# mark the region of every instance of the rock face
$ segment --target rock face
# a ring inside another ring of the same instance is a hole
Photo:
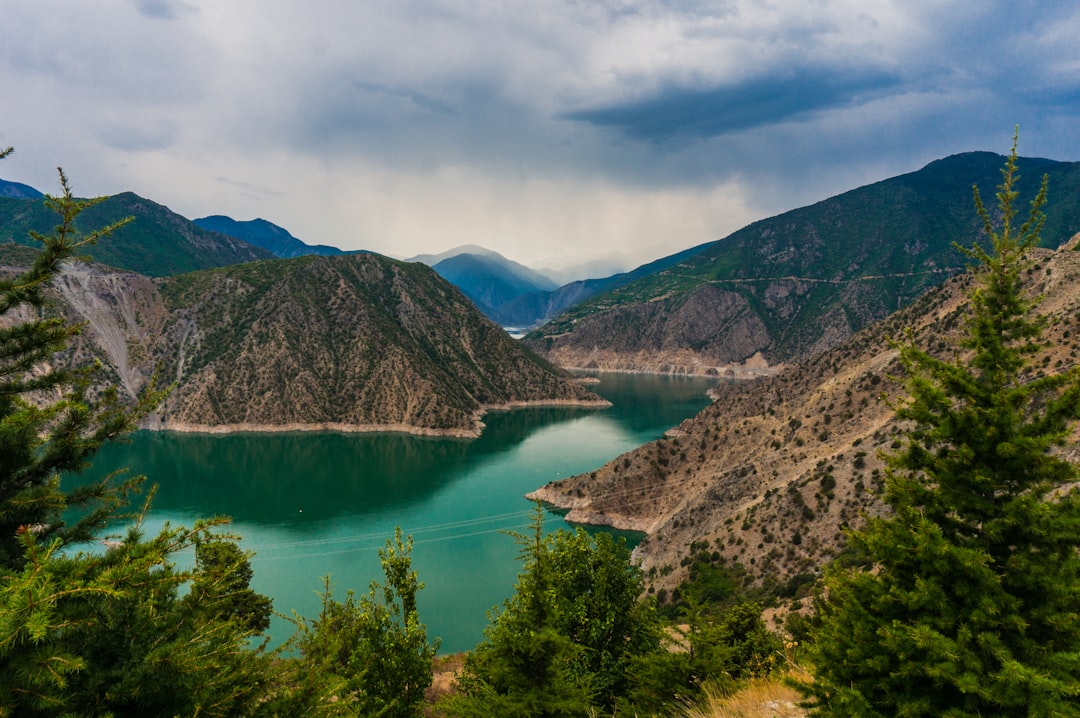
[[[813,573],[844,546],[842,528],[883,510],[875,495],[882,484],[882,452],[898,447],[901,431],[882,395],[898,399],[902,390],[889,378],[902,373],[888,340],[910,326],[918,343],[932,353],[953,351],[943,338],[958,333],[966,306],[964,291],[971,279],[966,273],[927,293],[914,304],[835,347],[769,377],[719,386],[713,404],[657,441],[621,456],[592,473],[550,483],[529,496],[569,511],[567,520],[644,531],[647,535],[636,550],[653,585],[671,590],[684,576],[680,559],[703,548],[746,565],[760,579],[786,580],[801,573]],[[1053,346],[1043,371],[1057,370],[1080,363],[1080,253],[1063,248],[1055,253],[1043,250],[1028,275],[1031,294],[1044,296],[1039,311],[1048,317],[1047,338]],[[1080,459],[1077,436],[1065,454]]]
[[[758,348],[769,341],[768,328],[755,313],[745,298],[736,293],[705,284],[689,294],[660,299],[652,302],[615,307],[605,314],[585,317],[575,326],[571,341],[561,342],[559,336],[549,343],[546,352],[549,359],[561,366],[573,368],[703,375],[743,374],[744,360],[754,355]]]
[[[478,312],[461,293],[424,265],[403,263],[376,255],[345,255],[256,262],[154,280],[140,275],[82,263],[69,266],[56,284],[58,300],[71,318],[86,323],[82,339],[70,350],[77,360],[98,355],[121,387],[133,397],[158,367],[164,382],[176,384],[150,428],[209,431],[311,429],[398,430],[447,435],[476,436],[481,428],[480,418],[485,408],[554,403],[607,404],[556,368],[526,350]]]
[[[864,327],[911,303],[928,289],[965,270],[966,261],[951,243],[975,238],[979,228],[973,211],[971,187],[978,183],[984,197],[992,197],[1004,158],[991,153],[968,153],[939,160],[918,171],[870,185],[753,224],[646,273],[577,305],[528,335],[525,344],[559,364],[577,366],[595,350],[624,354],[621,359],[607,358],[608,365],[628,364],[659,372],[672,352],[691,352],[695,358],[688,365],[717,368],[735,365],[759,352],[771,366],[787,363],[832,349]],[[1027,180],[1020,193],[1032,197],[1044,172],[1050,176],[1050,204],[1043,236],[1049,246],[1057,246],[1080,230],[1080,163],[1022,158],[1019,171]]]

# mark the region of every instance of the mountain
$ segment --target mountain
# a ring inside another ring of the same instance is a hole
[[[702,250],[706,245],[699,245],[641,266],[631,271],[600,278],[587,279],[571,282],[552,291],[533,292],[516,297],[500,307],[500,311],[515,320],[505,324],[514,326],[527,327],[536,326],[564,311],[568,308],[580,303],[591,297],[627,284],[639,278],[653,274],[682,261]]]
[[[150,428],[203,431],[320,429],[357,430],[399,430],[443,435],[476,436],[484,410],[531,404],[607,404],[571,378],[524,348],[481,314],[462,294],[425,265],[400,262],[370,253],[254,262],[157,279],[89,263],[76,263],[66,268],[56,284],[59,303],[70,318],[87,324],[71,353],[77,360],[99,357],[124,391],[133,397],[157,367],[174,388]],[[0,264],[26,264],[27,248],[0,244]]]
[[[28,185],[16,182],[0,179],[0,197],[19,199],[39,199],[44,197],[43,193]]]
[[[426,264],[433,267],[435,271],[457,287],[478,306],[485,315],[504,326],[518,326],[517,316],[502,309],[506,304],[523,295],[555,289],[557,285],[553,280],[521,264],[508,259],[496,252],[474,245],[465,245],[437,255],[419,255],[406,261]]]
[[[418,262],[432,266],[444,260],[463,254],[468,254],[484,256],[501,257],[497,252],[485,248],[478,245],[469,244],[456,247],[438,254],[421,254],[404,260],[408,262]]]
[[[976,183],[985,198],[993,197],[1004,158],[991,152],[972,152],[938,160],[917,171],[877,183],[749,225],[675,263],[580,303],[524,338],[527,345],[561,366],[609,369],[709,373],[752,371],[746,360],[774,365],[821,353],[915,299],[965,267],[964,259],[951,244],[971,240],[981,231],[972,205],[971,186]],[[1044,172],[1050,176],[1047,222],[1042,235],[1049,246],[1057,246],[1080,229],[1080,164],[1028,158],[1020,160],[1021,192],[1032,196]]]
[[[193,220],[194,224],[206,230],[218,232],[244,241],[267,250],[277,257],[286,258],[308,255],[331,256],[346,253],[341,249],[326,245],[310,245],[298,239],[282,227],[260,218],[244,221],[239,221],[223,215],[213,215]]]
[[[98,241],[91,250],[96,261],[151,276],[163,276],[273,257],[269,252],[240,240],[201,228],[166,207],[126,191],[108,198],[83,212],[79,219],[79,226],[85,229],[102,227],[128,216],[133,217],[133,221]],[[0,198],[0,242],[33,243],[28,237],[30,230],[47,233],[56,225],[56,214],[37,200]]]
[[[553,482],[529,495],[567,511],[568,521],[613,526],[647,533],[635,551],[654,589],[669,592],[687,575],[686,556],[704,551],[712,561],[739,561],[760,581],[778,587],[798,585],[844,549],[843,527],[884,511],[879,499],[884,467],[880,452],[899,448],[903,430],[884,398],[900,399],[903,390],[890,378],[904,374],[889,340],[911,327],[915,341],[929,353],[949,358],[960,329],[972,276],[966,272],[929,291],[911,305],[842,342],[770,377],[720,385],[713,393],[714,403],[658,440],[623,455],[591,473]],[[1045,339],[1052,348],[1045,370],[1057,371],[1080,363],[1080,254],[1080,235],[1059,251],[1035,250],[1036,263],[1025,274],[1029,294],[1043,297],[1039,311],[1047,316]],[[1062,453],[1080,462],[1080,435],[1074,434]]]

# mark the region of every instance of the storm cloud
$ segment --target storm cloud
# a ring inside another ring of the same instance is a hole
[[[0,166],[0,176],[51,191],[60,164],[83,195],[135,190],[191,217],[217,213],[275,221],[306,241],[408,256],[475,242],[532,265],[563,263],[618,251],[641,261],[724,236],[747,222],[902,172],[948,154],[976,149],[1007,152],[1015,124],[1020,124],[1022,154],[1080,160],[1080,10],[1072,3],[944,3],[915,0],[792,2],[627,0],[526,2],[441,0],[262,2],[251,0],[106,0],[92,5],[55,0],[0,2],[5,20],[0,53],[0,143],[18,151]]]

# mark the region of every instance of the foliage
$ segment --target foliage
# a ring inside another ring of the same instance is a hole
[[[652,603],[642,600],[642,574],[631,562],[624,540],[616,541],[606,532],[592,536],[582,529],[543,535],[543,510],[538,506],[532,536],[516,534],[523,564],[514,596],[506,601],[501,611],[493,614],[483,642],[468,656],[459,683],[462,694],[450,708],[455,715],[585,716],[598,707],[611,708],[617,698],[629,692],[629,670],[636,657],[661,650],[659,624]]]
[[[199,523],[193,529],[167,528],[146,542],[137,526],[122,541],[102,554],[65,554],[58,538],[45,545],[27,530],[19,536],[26,553],[22,571],[7,573],[0,585],[0,716],[108,715],[121,716],[187,715],[226,716],[249,712],[258,704],[268,669],[268,657],[248,645],[255,632],[238,621],[220,620],[216,603],[207,594],[179,599],[180,587],[199,578],[199,569],[178,570],[173,557],[207,540],[220,543],[231,539],[213,533],[215,523]]]
[[[684,604],[682,618],[686,627],[675,631],[677,650],[643,656],[636,661],[631,682],[633,686],[625,701],[619,702],[624,712],[652,715],[670,713],[674,707],[698,695],[707,684],[715,688],[724,685],[733,688],[745,679],[767,675],[776,667],[782,646],[779,637],[767,629],[761,617],[762,605],[744,600],[719,609],[690,599]]]
[[[45,288],[66,261],[86,246],[122,226],[123,220],[83,236],[75,229],[75,222],[80,213],[100,200],[76,200],[61,170],[61,196],[46,198],[45,204],[59,215],[59,223],[49,235],[34,232],[31,237],[42,245],[30,269],[13,277],[0,279],[0,440],[0,569],[19,569],[23,562],[23,543],[17,535],[20,529],[32,531],[43,546],[57,538],[63,545],[89,540],[102,527],[137,481],[114,484],[110,478],[69,491],[60,490],[59,474],[83,470],[102,443],[131,431],[141,417],[160,401],[161,394],[153,389],[144,392],[134,407],[121,404],[114,386],[95,396],[93,385],[99,365],[76,368],[46,363],[81,329],[57,318],[41,318],[40,313],[46,305]],[[71,508],[82,517],[70,524],[65,522],[64,513]]]
[[[320,616],[312,622],[296,617],[298,631],[292,642],[302,657],[290,666],[288,680],[299,690],[287,699],[282,714],[340,714],[402,718],[419,715],[425,691],[432,681],[432,663],[439,641],[428,642],[425,626],[419,621],[415,598],[423,586],[411,565],[411,538],[403,540],[400,527],[380,555],[386,583],[373,582],[367,595],[357,599],[350,590],[344,602],[334,601],[328,577],[322,594],[323,602]],[[306,691],[305,682],[314,677],[322,687],[319,691]]]
[[[61,171],[62,194],[44,201],[61,219],[51,234],[32,233],[41,248],[28,271],[0,280],[0,411],[0,715],[232,715],[255,704],[266,658],[248,645],[259,629],[251,623],[223,619],[221,597],[203,591],[180,598],[181,586],[211,584],[205,563],[191,570],[177,570],[173,557],[206,541],[235,551],[233,589],[247,591],[248,563],[226,536],[213,534],[214,523],[199,523],[193,530],[166,528],[148,542],[137,525],[104,553],[74,552],[75,544],[95,539],[139,480],[112,484],[109,478],[68,492],[61,488],[61,474],[81,471],[104,442],[128,432],[160,398],[158,391],[146,391],[133,407],[122,405],[114,389],[95,390],[98,366],[73,367],[50,361],[80,329],[59,319],[42,318],[47,305],[46,287],[75,252],[120,227],[122,221],[83,236],[75,228],[76,217],[99,200],[75,200]]]
[[[1080,417],[1080,369],[1049,376],[1036,369],[1043,320],[1033,314],[1035,303],[1025,297],[1019,278],[1042,227],[1046,179],[1025,223],[1017,227],[1017,162],[1015,141],[997,195],[999,213],[991,215],[976,192],[976,206],[991,247],[971,246],[966,255],[981,263],[960,350],[954,359],[938,359],[917,348],[911,338],[900,347],[910,399],[896,410],[911,426],[905,446],[889,457],[885,497],[893,516],[874,520],[850,538],[874,561],[876,571],[848,570],[832,573],[811,659],[817,673],[814,682],[803,686],[819,716],[1075,716],[1080,694],[1080,498],[1067,484],[1076,480],[1077,469],[1056,452]]]
[[[253,573],[250,564],[250,554],[245,554],[235,542],[227,540],[197,540],[195,544],[196,569],[189,593],[184,600],[193,603],[201,603],[207,606],[207,611],[216,619],[234,621],[257,635],[269,629],[272,613],[272,600],[253,591],[249,586]]]

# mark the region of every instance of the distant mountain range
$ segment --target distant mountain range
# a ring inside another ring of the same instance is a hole
[[[101,239],[91,250],[96,261],[156,277],[274,257],[269,251],[221,233],[208,231],[161,205],[130,192],[125,192],[108,198],[85,211],[79,218],[79,227],[86,229],[102,227],[129,216],[134,220],[118,230],[112,235]],[[0,197],[0,243],[9,242],[32,245],[28,235],[31,230],[46,233],[56,225],[56,215],[37,198]]]
[[[953,248],[953,242],[971,243],[982,228],[972,206],[973,183],[991,203],[1005,158],[993,153],[973,152],[938,160],[917,171],[860,188],[756,223],[683,255],[676,263],[661,259],[648,271],[579,303],[527,336],[524,342],[560,366],[683,373],[722,373],[758,356],[772,365],[818,354],[840,343],[863,327],[907,305],[930,288],[966,268],[963,256]],[[1023,196],[1033,196],[1044,172],[1049,175],[1049,200],[1043,238],[1048,246],[1058,246],[1080,230],[1080,163],[1024,158],[1019,160]]]
[[[668,267],[701,250],[705,245],[689,249],[644,265],[632,271],[601,278],[578,280],[559,286],[551,279],[495,252],[475,245],[465,245],[437,255],[420,255],[409,260],[429,264],[442,276],[459,288],[490,318],[506,327],[533,328],[566,309],[588,298]]]
[[[41,192],[31,186],[20,183],[0,179],[0,197],[4,197],[16,199],[38,199],[44,196]]]
[[[504,257],[496,252],[473,245],[465,245],[437,255],[420,255],[407,260],[427,264],[443,277],[463,291],[467,297],[477,305],[485,315],[504,326],[517,325],[519,317],[505,310],[505,306],[520,296],[557,289],[556,282],[527,267]]]
[[[336,247],[325,245],[310,245],[296,238],[285,229],[269,221],[259,218],[246,221],[239,221],[223,215],[213,215],[193,220],[194,224],[204,229],[217,232],[240,239],[269,251],[275,256],[281,258],[288,258],[309,255],[331,256],[347,253]]]

